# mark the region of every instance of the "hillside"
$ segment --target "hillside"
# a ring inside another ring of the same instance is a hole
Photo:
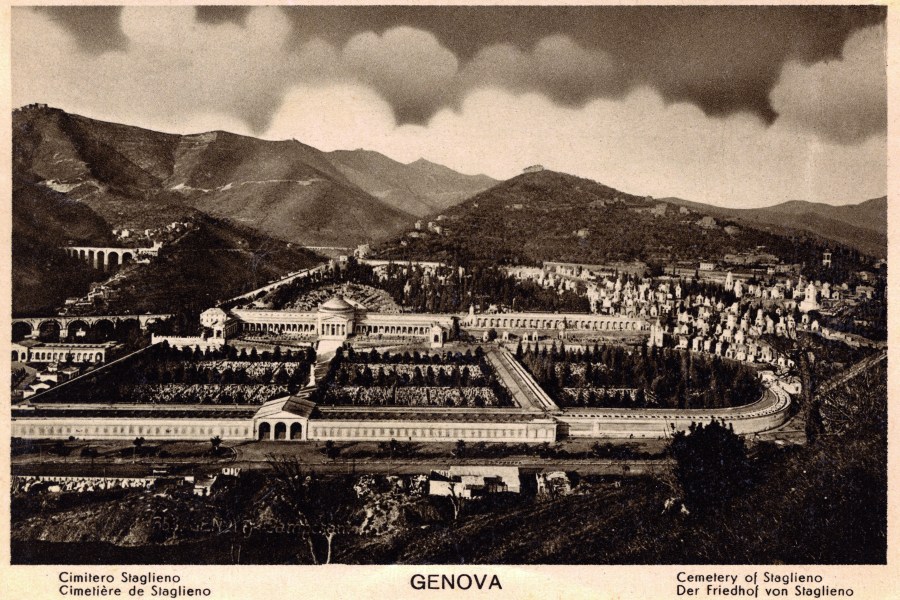
[[[667,500],[683,497],[675,477],[664,475],[581,475],[572,471],[573,494],[534,496],[528,492],[531,469],[522,468],[522,494],[489,494],[482,499],[461,500],[457,519],[450,498],[413,494],[414,484],[392,484],[368,475],[321,475],[322,486],[306,497],[312,521],[336,524],[341,532],[334,540],[335,564],[773,564],[777,565],[884,564],[887,557],[887,365],[880,362],[867,376],[856,377],[832,392],[834,411],[822,413],[822,425],[828,433],[796,446],[757,441],[750,444],[748,468],[730,500],[711,510],[686,513],[666,509]],[[235,482],[215,487],[208,498],[174,490],[109,490],[83,494],[13,493],[10,504],[12,553],[14,563],[65,564],[72,556],[91,555],[98,564],[235,564],[237,545],[241,564],[309,564],[309,545],[302,535],[283,533],[283,524],[298,514],[286,501],[276,475],[259,468],[245,469]],[[197,529],[192,523],[233,520],[257,524],[250,533]],[[331,470],[349,471],[351,462],[343,455]],[[101,461],[121,456],[110,443]],[[48,454],[50,443],[27,451]],[[34,468],[35,458],[14,468]],[[175,443],[163,442],[159,446],[172,450]],[[20,443],[12,456],[28,447]],[[541,471],[557,468],[548,463]]]
[[[91,282],[102,279],[104,274],[69,256],[60,248],[70,241],[79,242],[94,240],[103,243],[109,242],[110,232],[104,221],[85,205],[67,200],[60,194],[46,188],[15,182],[12,206],[12,301],[13,315],[27,314],[34,315],[54,313],[67,297],[86,293]]]
[[[200,214],[193,221],[195,227],[175,244],[162,250],[159,257],[147,265],[141,265],[118,287],[122,303],[135,312],[199,312],[228,298],[260,286],[287,273],[311,266],[321,261],[321,257],[301,247],[274,239],[228,221]]]
[[[13,112],[14,170],[19,178],[34,182],[85,204],[113,228],[124,227],[140,230],[172,222],[197,210],[251,226],[267,235],[305,245],[349,245],[389,237],[411,221],[412,216],[368,194],[345,178],[324,153],[295,141],[272,142],[221,132],[181,136],[95,120],[44,107],[26,107]]]
[[[192,210],[183,219],[192,223],[193,228],[175,243],[164,247],[158,258],[149,264],[130,267],[127,278],[113,285],[121,294],[120,306],[132,312],[172,312],[201,310],[220,300],[259,286],[276,277],[319,262],[321,258],[308,250],[258,233],[248,228]],[[61,248],[69,243],[120,246],[111,236],[109,224],[84,203],[70,200],[60,193],[39,185],[17,182],[13,196],[12,270],[13,315],[54,314],[67,297],[84,295],[92,282],[106,279],[110,275],[94,269],[82,261],[69,257]]]
[[[651,261],[721,259],[725,254],[756,250],[762,247],[789,263],[812,261],[820,250],[809,236],[795,232],[778,235],[749,227],[725,228],[731,221],[723,220],[707,226],[701,223],[703,213],[679,210],[664,203],[624,193],[596,182],[547,170],[520,175],[500,183],[445,212],[441,235],[431,232],[407,234],[384,245],[380,250],[383,256],[401,259],[427,258],[469,261],[537,262],[555,260],[591,263],[613,260],[637,260]]]
[[[730,218],[736,221],[768,228],[777,233],[790,229],[807,231],[827,239],[853,247],[865,253],[879,257],[886,256],[887,246],[887,197],[880,197],[857,204],[837,206],[803,201],[791,201],[768,207],[752,209],[731,209],[689,201],[678,198],[665,198],[661,200],[715,216]]]
[[[475,194],[495,185],[497,181],[484,175],[464,175],[446,167],[421,159],[409,164],[403,164],[376,152],[363,150],[329,152],[328,156],[341,173],[350,181],[370,194],[398,209],[420,217],[439,213]]]

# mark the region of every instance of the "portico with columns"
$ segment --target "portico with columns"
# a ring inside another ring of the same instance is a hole
[[[309,418],[315,408],[315,403],[303,398],[294,396],[272,400],[262,405],[254,416],[254,439],[262,441],[306,441],[308,437],[308,428]]]

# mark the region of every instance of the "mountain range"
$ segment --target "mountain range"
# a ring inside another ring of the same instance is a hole
[[[423,160],[405,165],[373,152],[359,151],[325,153],[297,141],[269,141],[218,131],[189,135],[168,134],[92,119],[39,105],[17,110],[13,115],[14,174],[18,179],[42,185],[88,206],[113,228],[125,227],[139,230],[167,223],[194,210],[254,227],[258,232],[289,242],[313,246],[348,246],[387,238],[411,224],[415,218],[436,212],[496,182],[484,176],[467,176]]]
[[[301,246],[351,246],[387,238],[410,226],[418,217],[437,212],[456,201],[495,183],[484,176],[470,177],[422,160],[406,165],[370,151],[326,153],[296,141],[267,141],[220,131],[189,135],[168,134],[84,117],[41,105],[32,105],[13,112],[13,310],[15,314],[47,314],[55,312],[67,297],[85,295],[90,284],[108,276],[65,254],[62,247],[70,244],[120,246],[111,231],[124,228],[139,232],[189,220],[194,226],[176,243],[163,249],[158,260],[132,274],[117,290],[130,310],[167,312],[206,306],[284,274],[322,260]]]
[[[475,194],[491,187],[499,182],[484,175],[463,175],[449,168],[423,159],[407,164],[403,164],[374,151],[355,150],[330,152],[328,156],[343,175],[351,182],[394,207],[419,217],[437,214]]]
[[[821,262],[821,253],[829,243],[813,232],[787,228],[771,231],[757,223],[724,217],[722,213],[693,205],[689,208],[629,194],[590,180],[548,170],[520,174],[474,196],[444,212],[439,231],[412,231],[378,248],[382,256],[399,259],[419,258],[532,264],[550,260],[590,263],[639,260],[664,264],[673,260],[723,260],[729,255],[771,253],[784,262],[813,264]],[[843,256],[852,254],[851,249],[834,244],[835,251]],[[710,212],[718,215],[718,219],[710,218]]]
[[[679,206],[684,206],[717,217],[722,217],[775,232],[785,233],[792,229],[807,231],[827,239],[854,247],[861,251],[874,256],[885,257],[887,250],[887,196],[852,204],[836,206],[826,204],[795,200],[767,207],[750,209],[735,209],[694,202],[672,197],[660,199]]]
[[[186,220],[196,225],[176,247],[167,248],[156,265],[135,280],[121,293],[147,310],[170,310],[175,300],[212,302],[320,259],[301,246],[351,246],[375,241],[382,256],[467,258],[508,261],[570,260],[575,261],[697,259],[766,247],[792,263],[811,259],[809,245],[798,247],[798,241],[823,238],[883,257],[886,246],[886,198],[842,208],[796,201],[765,209],[736,210],[668,198],[664,202],[624,193],[594,181],[551,171],[530,172],[499,182],[483,175],[465,175],[422,159],[406,164],[367,150],[324,152],[295,140],[269,141],[218,131],[188,135],[170,134],[88,118],[36,104],[13,111],[13,303],[15,313],[54,311],[65,297],[85,293],[90,282],[103,277],[61,251],[64,244],[115,245],[111,231],[120,228],[142,231]],[[426,217],[441,226],[441,233],[413,230],[414,221]],[[696,223],[706,214],[722,221],[711,229]],[[165,292],[165,282],[172,282],[179,290]]]

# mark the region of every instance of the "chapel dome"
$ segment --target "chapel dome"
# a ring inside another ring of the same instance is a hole
[[[323,312],[340,313],[352,312],[354,310],[353,306],[346,301],[342,296],[338,295],[333,297],[321,305],[320,305],[319,310]]]

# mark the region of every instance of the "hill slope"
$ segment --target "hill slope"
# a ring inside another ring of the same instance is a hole
[[[420,217],[441,212],[475,194],[495,185],[497,181],[484,175],[465,175],[443,166],[421,159],[409,164],[403,164],[376,152],[363,150],[329,152],[328,156],[341,173],[350,181],[370,194],[401,210]]]
[[[838,206],[802,201],[791,201],[768,207],[752,209],[731,209],[689,201],[678,198],[665,198],[664,201],[716,216],[725,217],[749,224],[771,227],[773,231],[782,231],[786,228],[808,231],[825,238],[847,245],[874,256],[886,256],[887,246],[887,197],[880,197],[857,204]]]
[[[136,265],[128,270],[128,276],[114,285],[120,291],[120,301],[117,305],[130,312],[165,312],[198,311],[226,298],[259,286],[276,277],[317,263],[322,259],[308,250],[258,233],[248,228],[192,210],[183,219],[192,222],[193,228],[173,244],[164,247],[158,259],[147,265]],[[84,295],[92,282],[106,279],[109,275],[67,255],[61,248],[69,243],[120,246],[111,236],[108,223],[84,203],[67,199],[64,195],[37,184],[17,182],[13,197],[12,267],[12,298],[14,315],[54,314],[67,297]]]
[[[815,247],[798,243],[803,236],[794,231],[781,236],[749,227],[724,230],[725,220],[707,228],[700,225],[702,214],[680,211],[664,203],[624,193],[591,180],[546,170],[517,176],[480,193],[445,213],[444,230],[440,236],[429,232],[391,241],[381,249],[382,255],[395,258],[432,258],[537,263],[548,259],[589,263],[613,260],[638,260],[652,261],[718,259],[726,254],[754,250],[761,246],[787,262],[804,262],[815,258]],[[650,212],[661,208],[666,210],[663,215]]]
[[[103,279],[104,275],[82,261],[70,257],[60,248],[70,241],[79,242],[92,240],[106,242],[110,233],[106,223],[89,208],[81,203],[67,201],[62,195],[49,189],[28,184],[17,183],[14,187],[12,207],[12,306],[13,316],[51,314],[67,297],[86,293],[91,282]]]
[[[13,112],[14,169],[19,177],[42,185],[87,205],[112,226],[142,229],[171,222],[195,209],[252,226],[263,233],[289,241],[310,245],[349,245],[388,237],[410,222],[412,216],[373,197],[346,179],[323,152],[295,141],[273,142],[221,132],[182,136],[168,134],[71,115],[53,108],[30,107]]]

